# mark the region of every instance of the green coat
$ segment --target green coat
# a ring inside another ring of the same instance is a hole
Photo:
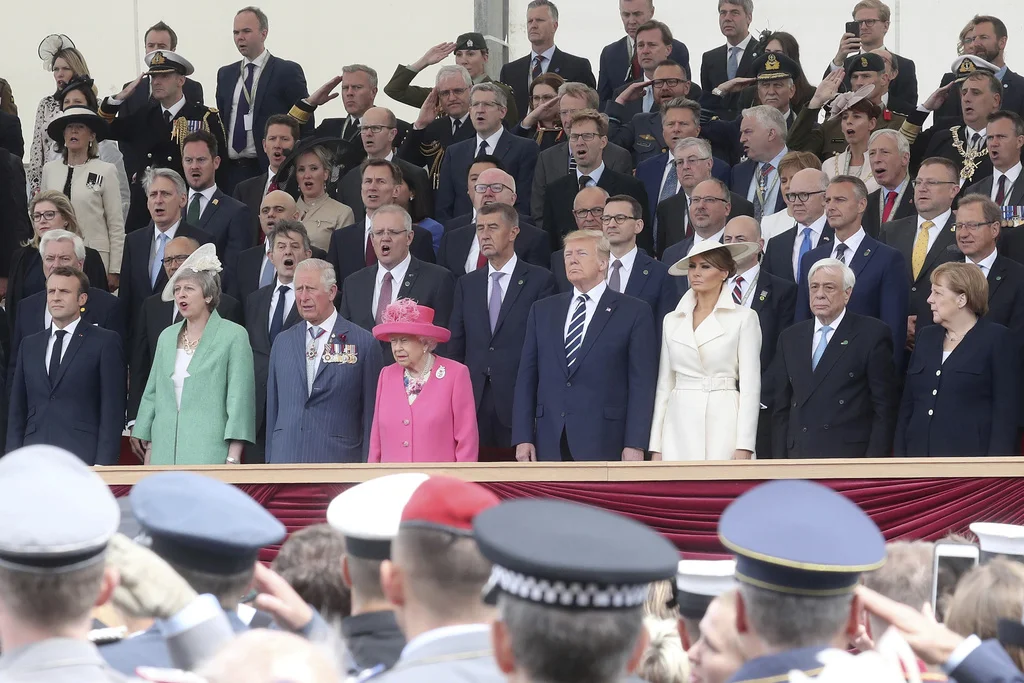
[[[183,323],[173,324],[161,333],[147,384],[139,408],[132,436],[152,442],[151,465],[198,465],[225,464],[230,440],[255,442],[255,399],[253,357],[246,329],[223,318],[214,310],[189,365],[183,387],[180,414],[177,408],[173,379],[178,337]]]

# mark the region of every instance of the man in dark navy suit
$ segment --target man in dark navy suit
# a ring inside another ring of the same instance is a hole
[[[740,131],[740,141],[748,159],[732,168],[731,189],[753,203],[755,212],[754,216],[757,220],[786,208],[782,193],[778,167],[781,160],[789,151],[786,144],[787,128],[785,118],[777,109],[768,105],[761,105],[744,110]]]
[[[619,0],[619,13],[627,35],[603,48],[599,62],[598,91],[602,110],[613,97],[614,91],[632,81],[643,78],[643,69],[636,45],[637,34],[640,27],[653,19],[655,9],[653,0]],[[689,55],[687,47],[678,40],[671,40],[671,50],[668,58],[683,66],[688,74],[690,72]]]
[[[250,210],[254,238],[262,239],[263,235],[260,224],[259,215],[263,198],[269,193],[277,189],[276,175],[280,166],[291,152],[299,139],[300,127],[294,119],[286,115],[278,114],[268,118],[262,141],[263,149],[268,159],[268,169],[259,175],[241,182],[237,184],[232,196],[247,206]]]
[[[228,140],[223,188],[229,195],[240,181],[260,175],[268,166],[267,156],[259,142],[259,136],[265,131],[268,118],[276,114],[288,114],[295,102],[308,95],[304,72],[299,64],[272,55],[264,48],[269,29],[269,21],[265,13],[251,6],[238,11],[234,18],[233,29],[234,43],[243,59],[219,68],[217,75],[216,102],[223,118]],[[316,126],[311,114],[303,123],[303,135],[311,133]]]
[[[517,186],[522,193],[517,200],[517,209],[522,213],[528,213],[530,205],[530,191],[537,161],[539,147],[533,140],[519,137],[505,130],[502,125],[505,109],[506,96],[504,90],[491,83],[479,83],[471,89],[470,121],[477,134],[473,139],[456,143],[446,150],[441,166],[438,189],[435,198],[435,219],[442,222],[471,210],[466,184],[467,172],[474,159],[489,154],[498,158],[506,171],[516,178]]]
[[[849,265],[856,277],[857,283],[849,302],[849,310],[858,314],[879,319],[889,326],[893,343],[894,362],[898,373],[904,367],[903,356],[907,333],[910,288],[907,282],[906,264],[901,252],[867,235],[862,228],[862,217],[867,205],[867,190],[862,180],[853,176],[837,176],[830,181],[826,194],[826,207],[828,222],[835,231],[835,238],[832,243],[825,243],[803,255],[800,262],[800,273],[795,321],[808,320],[811,316],[807,275],[812,265],[822,259],[831,257]]]
[[[531,309],[515,389],[512,436],[519,462],[537,461],[612,460],[640,461],[648,445],[657,375],[658,351],[651,308],[646,302],[610,290],[606,282],[611,253],[606,237],[595,231],[577,231],[565,236],[565,269],[574,291],[539,300]]]
[[[1024,144],[1024,119],[1014,112],[1003,109],[989,115],[986,129],[987,147],[993,167],[993,174],[976,181],[973,185],[966,186],[962,194],[978,193],[987,196],[1001,206],[1010,207],[1019,207],[1024,205],[1024,181],[1017,182],[1022,172],[1021,155]]]
[[[47,444],[60,447],[74,453],[89,465],[115,465],[120,453],[120,438],[124,423],[126,368],[120,337],[113,331],[83,322],[80,312],[88,301],[89,280],[79,269],[63,266],[54,269],[47,279],[47,307],[52,320],[50,327],[27,337],[18,353],[11,393],[6,452],[28,445]]]
[[[627,111],[625,105],[615,101],[608,104],[606,110],[609,121],[609,140],[630,151],[635,167],[650,159],[664,153],[671,143],[670,137],[699,135],[701,107],[695,99],[690,98],[690,83],[688,74],[679,65],[667,60],[657,66],[654,73],[659,83],[652,87],[655,99],[653,107],[648,110]],[[682,112],[673,112],[672,123],[664,121],[670,110],[689,109],[693,115],[692,121]],[[623,93],[619,98],[625,102]]]
[[[555,293],[555,280],[546,268],[527,263],[516,255],[515,243],[518,238],[519,216],[510,203],[491,203],[478,208],[476,232],[480,250],[487,260],[487,267],[474,270],[456,282],[450,328],[452,336],[448,346],[448,356],[466,364],[469,369],[474,390],[481,447],[511,449],[513,398],[529,313],[534,303]]]
[[[184,140],[182,160],[186,181],[190,188],[184,215],[186,222],[208,233],[216,246],[223,268],[221,279],[222,291],[232,290],[239,255],[254,244],[254,237],[251,230],[251,218],[247,207],[240,201],[228,196],[217,186],[214,176],[222,161],[216,140],[212,135],[204,131],[198,131],[188,135]]]
[[[873,238],[879,238],[882,224],[915,215],[914,193],[909,172],[910,156],[910,146],[905,137],[897,130],[883,129],[872,133],[868,148],[868,160],[871,165],[873,177],[880,188],[868,195],[868,206],[863,221],[864,230]]]
[[[768,272],[784,280],[797,283],[800,272],[800,260],[804,254],[821,245],[831,245],[834,237],[834,232],[825,214],[825,194],[829,181],[828,176],[818,169],[809,168],[798,171],[791,179],[788,194],[795,226],[769,239],[762,266]]]
[[[721,84],[738,77],[750,77],[754,75],[752,64],[757,55],[758,42],[749,32],[749,27],[753,17],[753,0],[718,0],[719,27],[727,43],[704,53],[701,60],[700,84],[703,92],[712,93]],[[738,111],[739,93],[734,93],[722,99],[722,108],[716,112],[722,119],[731,120],[737,117]]]
[[[555,73],[561,76],[568,82],[581,82],[593,88],[597,85],[589,60],[562,51],[555,46],[554,38],[558,27],[558,8],[549,0],[531,0],[527,6],[527,36],[531,44],[531,53],[504,65],[501,70],[499,80],[512,88],[518,111],[524,114],[529,110],[528,94],[530,83],[542,73]]]
[[[692,84],[688,67],[674,61],[670,57],[673,42],[671,30],[663,22],[651,21],[638,28],[637,35],[637,49],[643,72],[640,77],[617,88],[613,93],[613,99],[606,104],[608,115],[624,123],[641,113],[658,111],[662,103],[671,99],[689,96],[696,100],[700,100],[700,88]]]

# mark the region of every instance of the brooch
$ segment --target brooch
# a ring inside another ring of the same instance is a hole
[[[444,378],[446,373],[445,367],[442,365],[437,368],[435,373],[435,377],[439,380]]]

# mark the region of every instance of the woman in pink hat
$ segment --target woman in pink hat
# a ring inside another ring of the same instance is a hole
[[[434,462],[477,461],[480,452],[473,390],[468,370],[464,365],[433,354],[437,344],[450,340],[450,331],[433,324],[434,309],[416,304],[412,299],[399,299],[385,309],[381,323],[373,328],[373,334],[378,340],[390,342],[396,363],[385,368],[379,375],[368,462]]]

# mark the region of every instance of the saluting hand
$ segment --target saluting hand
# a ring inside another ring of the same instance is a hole
[[[717,87],[718,89],[727,94],[741,90],[746,87],[756,83],[757,79],[753,77],[738,77],[725,82]]]
[[[615,102],[621,105],[626,105],[628,102],[640,99],[644,96],[644,90],[648,87],[652,85],[652,81],[646,80],[642,80],[631,84],[616,98]]]
[[[313,93],[306,99],[311,105],[318,106],[325,104],[330,101],[339,97],[339,93],[331,92],[342,82],[342,76],[339,75],[332,78]]]
[[[808,108],[819,109],[834,98],[838,92],[842,84],[845,77],[845,72],[842,68],[827,76],[817,87],[814,94],[808,104]]]
[[[888,623],[900,633],[917,656],[927,664],[936,665],[945,663],[965,638],[937,622],[931,612],[924,613],[904,604],[892,600],[864,586],[858,586],[855,590],[856,597],[867,611]]]
[[[457,44],[453,42],[442,42],[432,47],[418,60],[410,66],[410,70],[418,72],[429,66],[438,64],[454,52]]]
[[[922,105],[926,109],[930,111],[934,111],[940,108],[947,100],[953,88],[957,83],[952,82],[939,88],[928,97]]]
[[[524,128],[530,129],[541,121],[547,118],[553,112],[559,111],[560,101],[560,97],[556,97],[545,102],[540,106],[531,110],[523,120],[522,124]]]
[[[120,92],[113,98],[119,101],[124,101],[131,95],[141,82],[146,75],[146,72],[142,72],[134,81],[130,83]]]
[[[439,98],[436,87],[431,90],[420,109],[419,115],[414,123],[414,129],[421,130],[426,127],[437,118],[438,112],[440,107],[439,102]]]

